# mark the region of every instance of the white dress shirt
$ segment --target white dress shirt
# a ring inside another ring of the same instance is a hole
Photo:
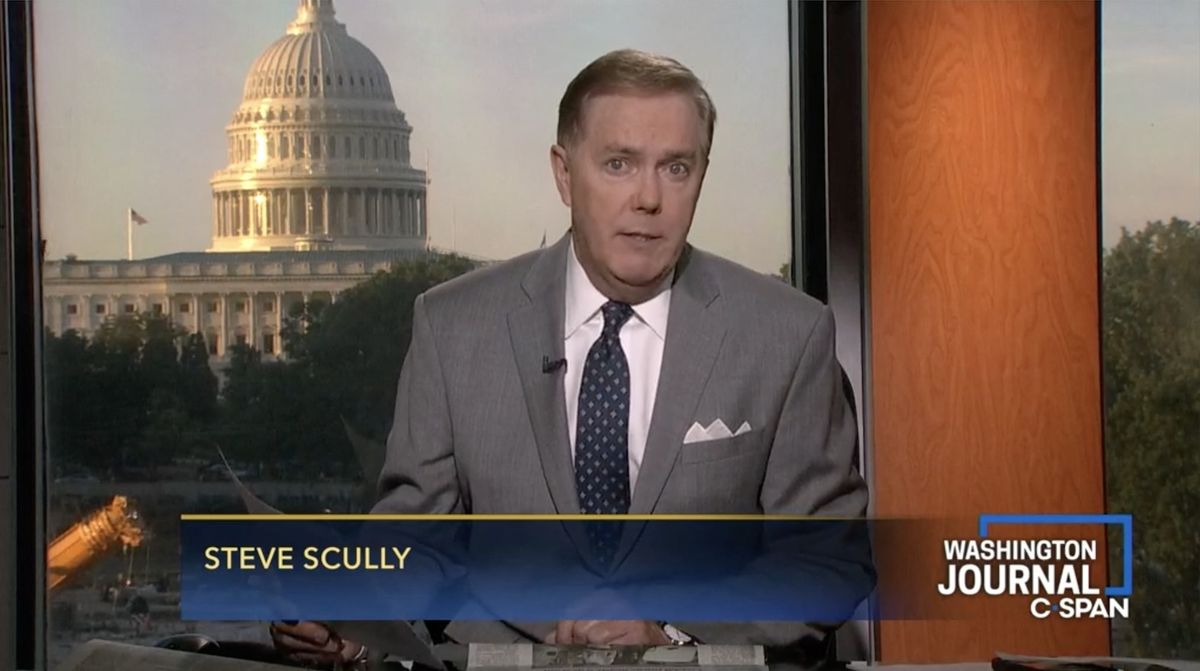
[[[619,338],[628,362],[630,377],[630,410],[628,426],[628,446],[630,489],[632,495],[644,454],[661,369],[670,304],[671,280],[669,275],[652,298],[633,307],[633,314],[620,331]],[[601,308],[608,300],[590,281],[576,256],[573,241],[569,246],[565,293],[566,299],[564,324],[566,365],[564,387],[572,461],[574,462],[579,391],[587,354],[602,332],[604,320]]]

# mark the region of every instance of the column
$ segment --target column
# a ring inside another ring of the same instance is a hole
[[[397,234],[401,236],[406,235],[405,229],[406,197],[406,191],[402,190],[396,190],[396,218]]]
[[[218,196],[215,192],[212,197],[213,234],[214,240],[219,236],[219,211]]]
[[[282,356],[283,350],[282,335],[282,331],[284,304],[284,293],[277,291],[274,293],[275,307],[275,344],[276,356]]]
[[[310,221],[312,216],[312,194],[307,192],[309,188],[305,187],[304,194],[304,226],[302,226],[300,232],[306,235],[312,233],[312,222]]]
[[[199,299],[198,295],[193,293],[191,296],[191,312],[194,324],[193,332],[202,334],[202,321],[200,317]]]
[[[249,346],[261,351],[257,340],[256,319],[256,307],[257,294],[251,290],[246,291],[247,299],[248,320],[247,341]]]
[[[360,205],[359,212],[361,218],[358,223],[359,223],[360,232],[364,235],[367,235],[369,230],[367,227],[366,214],[366,188],[359,188]]]
[[[353,231],[350,223],[348,203],[350,194],[348,189],[339,189],[340,193],[339,205],[340,213],[340,229],[344,235],[353,235]]]
[[[381,229],[384,234],[390,236],[392,233],[391,210],[391,191],[387,189],[380,189],[380,195]]]
[[[229,324],[228,320],[229,310],[229,298],[228,293],[221,292],[220,297],[219,306],[220,310],[219,321],[220,328],[218,334],[219,346],[218,355],[223,357],[227,355],[229,348]]]
[[[411,237],[416,237],[417,232],[416,193],[409,190],[406,194],[406,220],[407,234]]]
[[[384,232],[383,209],[383,189],[376,189],[375,194],[373,212],[375,219],[375,229],[377,235],[382,235]]]
[[[94,308],[92,304],[92,296],[89,294],[80,294],[80,308],[82,319],[78,320],[83,324],[82,329],[86,331],[91,328],[92,319],[94,318]],[[91,335],[85,332],[85,335]]]
[[[403,229],[402,216],[403,212],[402,205],[403,204],[402,197],[403,192],[399,190],[393,190],[392,193],[394,234],[398,236],[403,235]]]
[[[379,216],[379,230],[382,235],[389,235],[388,206],[388,192],[385,188],[378,191],[378,203],[377,207]]]
[[[425,237],[427,234],[427,221],[426,214],[427,212],[425,194],[419,194],[417,198],[418,218],[418,237]]]
[[[330,207],[329,203],[330,189],[325,188],[323,192],[322,203],[322,231],[325,236],[329,235],[330,231]]]
[[[409,221],[408,213],[409,199],[409,192],[405,190],[398,191],[398,206],[399,212],[398,216],[399,220],[398,224],[400,234],[407,237],[409,235],[408,231]]]

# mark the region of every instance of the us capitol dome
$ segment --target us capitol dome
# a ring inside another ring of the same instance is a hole
[[[226,129],[228,165],[215,173],[211,181],[213,205],[213,236],[210,252],[351,249],[424,249],[426,245],[426,175],[411,164],[410,140],[413,130],[395,101],[388,75],[376,56],[337,22],[332,0],[301,0],[295,19],[287,26],[286,34],[267,47],[253,63],[245,79],[242,99]]]
[[[312,301],[336,302],[341,293],[397,263],[441,254],[427,245],[426,173],[412,167],[410,145],[413,129],[396,105],[387,72],[373,53],[337,22],[332,0],[300,0],[297,13],[282,35],[253,62],[245,79],[240,102],[225,129],[228,164],[212,176],[212,244],[206,251],[184,251],[135,260],[86,260],[73,257],[43,263],[43,315],[47,328],[60,335],[71,329],[91,338],[110,318],[147,312],[168,316],[175,325],[204,336],[211,364],[220,371],[235,345],[250,345],[269,358],[283,357],[281,336],[289,310]],[[170,225],[150,213],[151,225]]]

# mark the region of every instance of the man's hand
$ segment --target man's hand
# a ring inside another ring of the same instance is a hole
[[[605,621],[595,620],[567,620],[558,622],[556,630],[546,637],[546,643],[563,645],[576,644],[602,645],[606,644],[625,645],[670,645],[671,641],[657,623],[649,621],[631,620]]]
[[[293,623],[273,622],[270,626],[271,637],[277,650],[296,662],[307,665],[345,664],[354,660],[361,650],[363,645],[354,642],[343,640],[327,626],[318,622],[302,621]]]

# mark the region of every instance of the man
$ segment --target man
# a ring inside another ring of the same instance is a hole
[[[854,467],[855,427],[841,384],[830,311],[791,287],[689,246],[686,241],[706,173],[717,112],[694,73],[673,59],[622,49],[596,59],[572,80],[560,103],[557,141],[549,153],[559,197],[571,210],[571,230],[555,245],[448,281],[416,299],[411,346],[403,368],[376,513],[727,513],[862,516],[868,494]],[[665,624],[642,621],[569,621],[533,624],[489,622],[452,623],[445,632],[456,641],[546,640],[559,643],[666,644],[695,638],[707,642],[789,644],[814,631],[791,623]],[[312,623],[276,628],[275,638],[286,649],[308,652],[329,649],[327,633]]]

